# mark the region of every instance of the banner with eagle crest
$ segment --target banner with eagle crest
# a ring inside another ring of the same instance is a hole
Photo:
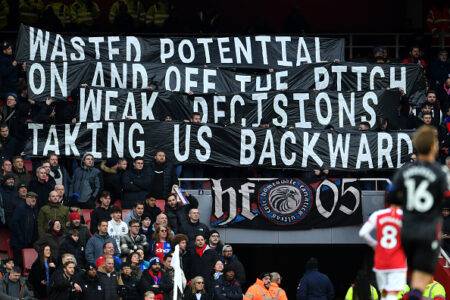
[[[211,179],[213,199],[212,211],[210,221],[212,227],[230,227],[252,229],[285,230],[296,230],[357,225],[363,223],[360,184],[358,180],[350,178],[326,179],[308,182],[295,178],[289,178],[270,181],[253,181],[245,179]]]

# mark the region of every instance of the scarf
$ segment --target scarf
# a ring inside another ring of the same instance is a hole
[[[151,270],[149,270],[149,274],[150,276],[153,280],[156,285],[159,285],[161,280],[161,272],[157,272],[159,273],[155,276]]]
[[[207,246],[206,243],[202,248],[196,247],[195,248],[196,253],[197,253],[201,258],[202,256],[203,255],[205,250]]]

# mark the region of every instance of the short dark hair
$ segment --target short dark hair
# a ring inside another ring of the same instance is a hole
[[[191,118],[192,118],[197,115],[201,117],[201,114],[198,112],[194,112],[191,114]]]
[[[131,219],[128,223],[129,227],[130,227],[134,224],[140,224],[138,223],[140,222],[135,219]]]
[[[1,123],[0,125],[0,129],[3,128],[9,128],[9,126],[5,123]]]
[[[168,258],[172,258],[173,257],[173,253],[172,252],[168,252],[170,253],[165,254],[163,258],[163,261],[166,261]]]
[[[370,123],[366,121],[363,121],[359,123],[359,125],[363,125],[369,127],[370,129]]]
[[[20,266],[16,266],[16,265],[13,267],[11,272],[17,273],[21,274],[22,272],[22,270]]]
[[[100,198],[112,197],[111,196],[111,195],[109,191],[103,191],[101,194]]]
[[[134,203],[133,207],[135,208],[139,205],[143,205],[144,207],[144,202],[142,201],[138,201]]]
[[[144,158],[140,156],[138,156],[134,158],[133,161],[133,162],[137,162],[136,161],[140,160],[144,161]]]
[[[108,220],[106,219],[101,219],[98,221],[98,225],[96,226],[102,226],[100,225],[104,222],[108,223]]]
[[[119,207],[115,206],[113,206],[111,210],[111,213],[115,213],[119,212],[122,213],[122,211]]]
[[[108,241],[104,243],[103,246],[103,251],[106,247],[106,245],[110,243],[113,244],[114,247],[114,243],[112,241]]]

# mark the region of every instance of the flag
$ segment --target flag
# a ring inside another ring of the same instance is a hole
[[[189,201],[188,201],[183,193],[183,190],[179,187],[177,188],[175,188],[176,193],[178,197],[181,201],[183,204],[184,205],[189,204]]]
[[[181,268],[180,259],[180,252],[179,245],[175,245],[175,249],[172,257],[171,266],[174,270],[174,279],[173,296],[173,300],[178,300],[178,293],[183,294],[183,272]]]

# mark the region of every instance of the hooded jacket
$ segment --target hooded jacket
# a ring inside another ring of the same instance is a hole
[[[96,233],[88,240],[85,251],[86,262],[92,265],[95,265],[97,258],[101,256],[103,253],[103,246],[106,242],[110,242],[114,244],[115,254],[119,253],[118,252],[117,245],[114,239],[109,236],[108,234],[104,235],[100,235],[99,233]]]
[[[270,294],[270,289],[266,289],[262,280],[261,279],[257,279],[255,283],[251,286],[248,289],[243,298],[243,300],[257,300],[272,299],[271,292]]]
[[[74,171],[72,186],[71,184],[69,195],[73,196],[74,198],[78,198],[77,201],[81,203],[89,203],[93,204],[97,198],[100,192],[101,186],[101,180],[100,182],[101,172],[97,168],[93,167],[88,167],[84,165],[84,161],[88,153],[83,155],[81,166]]]
[[[42,237],[48,229],[48,225],[50,221],[59,220],[61,224],[61,230],[64,231],[68,220],[69,208],[59,203],[53,203],[49,202],[40,209],[38,217],[38,229],[39,237]]]

